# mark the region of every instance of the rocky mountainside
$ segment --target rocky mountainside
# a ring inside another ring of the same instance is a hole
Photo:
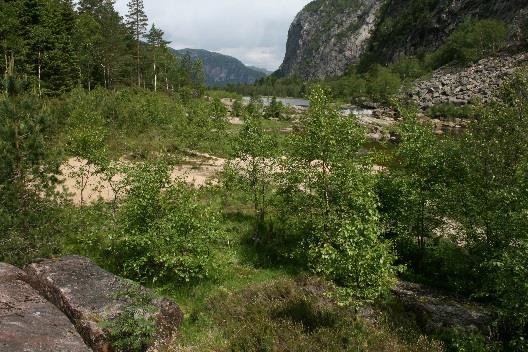
[[[306,79],[320,79],[344,74],[348,66],[352,63],[358,62],[361,56],[365,52],[370,34],[374,29],[378,13],[383,0],[316,0],[307,5],[296,17],[291,26],[288,34],[287,49],[284,61],[277,73],[280,76],[291,76],[296,75]]]
[[[298,14],[290,27],[284,61],[276,75],[283,77],[295,75],[305,79],[321,79],[343,75],[351,64],[357,63],[362,59],[383,63],[389,62],[400,56],[435,50],[441,45],[445,38],[455,30],[457,26],[468,18],[496,18],[513,24],[528,13],[528,2],[523,0],[316,0],[309,4]]]
[[[410,91],[406,92],[407,98],[409,98],[419,106],[424,109],[440,104],[452,103],[458,105],[463,105],[475,100],[486,102],[492,99],[494,94],[502,84],[505,78],[509,77],[519,68],[528,64],[528,54],[525,53],[512,56],[505,55],[496,57],[491,57],[483,59],[477,63],[466,68],[445,68],[434,72],[432,76],[421,79],[416,82]]]
[[[179,56],[182,56],[188,53],[193,59],[200,59],[203,64],[206,84],[209,86],[224,86],[228,84],[250,84],[261,78],[267,76],[265,69],[259,69],[247,66],[237,59],[233,57],[200,49],[183,49],[181,50],[174,50],[175,54]]]

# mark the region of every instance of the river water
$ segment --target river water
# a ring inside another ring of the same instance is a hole
[[[282,103],[287,106],[306,108],[310,106],[309,100],[300,98],[291,98],[277,97],[276,100]],[[373,111],[369,109],[363,109],[355,107],[344,106],[340,109],[343,114],[347,116],[353,113],[358,116],[372,116]],[[272,97],[261,97],[263,104],[266,106],[270,105],[271,101],[272,101]],[[247,104],[252,99],[249,97],[243,97],[243,102]]]

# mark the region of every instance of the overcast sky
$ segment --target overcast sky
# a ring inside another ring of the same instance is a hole
[[[166,38],[173,42],[169,45],[175,49],[190,48],[205,49],[233,56],[248,64],[272,70],[277,69],[281,63],[284,56],[288,30],[294,16],[311,0],[144,0],[145,9],[150,21],[165,31]],[[123,16],[127,12],[126,4],[129,0],[116,0],[116,7]]]

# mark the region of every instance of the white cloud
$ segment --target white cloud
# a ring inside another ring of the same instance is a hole
[[[177,49],[186,48],[196,48],[209,50],[235,56],[246,64],[258,66],[273,70],[279,67],[284,55],[288,29],[294,17],[310,0],[164,0],[144,0],[145,9],[151,23],[153,22],[165,31],[167,39],[172,41],[171,46]],[[127,12],[126,4],[128,0],[116,0],[116,7],[123,16]]]

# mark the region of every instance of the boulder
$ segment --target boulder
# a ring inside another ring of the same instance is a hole
[[[38,294],[33,288],[23,281],[26,277],[25,273],[19,269],[7,264],[0,263],[0,352],[87,352],[91,351],[85,344],[73,325],[61,311]]]
[[[28,282],[45,297],[63,311],[74,323],[86,342],[96,351],[110,351],[111,347],[105,330],[101,326],[100,322],[111,320],[120,314],[127,305],[131,304],[129,296],[123,293],[129,289],[141,290],[142,294],[150,291],[145,288],[132,286],[131,283],[104,270],[86,258],[78,256],[70,256],[52,260],[46,260],[28,265],[25,269],[28,277]],[[151,303],[159,309],[154,318],[157,322],[159,339],[167,337],[181,324],[183,317],[182,312],[176,304],[165,299],[155,298]]]
[[[491,328],[492,316],[491,312],[482,306],[472,302],[458,298],[447,296],[434,291],[422,285],[401,281],[397,285],[392,291],[407,311],[415,315],[417,322],[423,329],[427,333],[431,333],[440,332],[446,329],[453,328],[458,328],[468,332],[479,332],[485,336],[490,337],[494,334]]]

